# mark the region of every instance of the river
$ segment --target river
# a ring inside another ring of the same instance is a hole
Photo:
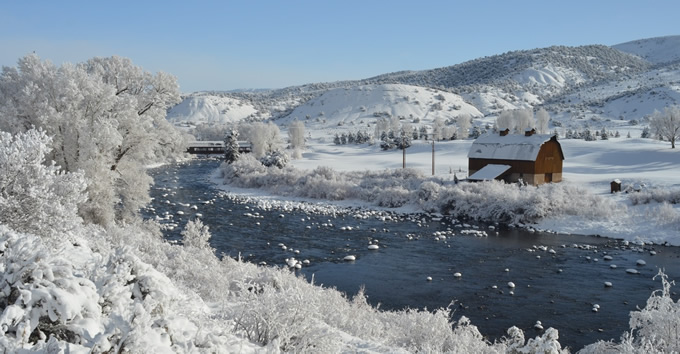
[[[405,215],[359,208],[334,208],[322,203],[311,203],[304,208],[295,203],[255,203],[237,198],[222,191],[209,181],[209,176],[219,165],[220,161],[198,159],[188,163],[166,166],[152,170],[156,185],[152,189],[153,202],[145,216],[159,218],[167,225],[166,238],[173,242],[180,239],[180,232],[187,220],[200,217],[212,232],[211,245],[221,254],[271,266],[287,267],[286,258],[307,261],[298,272],[314,283],[336,288],[352,297],[363,287],[370,303],[386,310],[410,308],[429,309],[452,306],[455,320],[466,315],[490,341],[501,338],[511,326],[518,326],[530,338],[543,333],[533,328],[536,321],[559,330],[560,342],[574,351],[598,340],[618,339],[628,329],[629,312],[643,307],[653,290],[661,289],[661,282],[652,278],[663,268],[670,279],[680,280],[680,248],[655,245],[635,245],[601,237],[536,232],[485,224],[467,224],[445,217],[422,214]],[[355,255],[356,261],[344,261],[346,255]],[[369,250],[369,244],[379,245],[377,250]],[[626,272],[635,269],[637,275]]]

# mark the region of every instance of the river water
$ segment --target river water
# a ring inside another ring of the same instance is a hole
[[[169,226],[165,236],[171,241],[180,240],[179,234],[187,220],[200,217],[212,232],[211,245],[221,254],[271,266],[287,267],[286,260],[291,258],[310,262],[297,271],[316,284],[335,288],[351,296],[363,287],[370,303],[387,310],[410,308],[429,309],[452,306],[455,320],[466,315],[490,341],[501,338],[512,325],[524,329],[527,339],[543,333],[533,328],[539,319],[545,328],[558,328],[562,345],[577,350],[598,340],[618,339],[628,329],[629,312],[644,307],[651,292],[661,287],[661,281],[651,279],[663,268],[670,279],[680,280],[680,248],[655,245],[635,245],[600,237],[536,232],[484,224],[470,225],[448,218],[422,214],[404,215],[355,208],[343,210],[320,204],[299,208],[293,203],[274,205],[246,202],[228,195],[209,182],[209,177],[219,165],[220,161],[199,159],[189,163],[166,166],[151,171],[156,183],[152,190],[153,204],[145,213]],[[346,255],[355,255],[355,261],[343,261]],[[368,249],[369,244],[379,245],[377,250]],[[627,273],[634,268],[639,274]]]

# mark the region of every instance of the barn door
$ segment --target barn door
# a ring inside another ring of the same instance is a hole
[[[544,179],[545,183],[549,183],[552,182],[552,173],[547,173],[544,175],[545,177]]]

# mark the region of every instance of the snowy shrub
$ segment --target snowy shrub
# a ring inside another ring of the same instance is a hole
[[[661,203],[666,202],[672,204],[680,204],[680,188],[646,188],[636,193],[631,193],[627,196],[633,205],[646,204],[653,202]]]
[[[288,163],[290,159],[288,155],[284,151],[276,150],[271,152],[264,155],[260,160],[260,161],[264,166],[269,167],[274,166],[280,168],[285,167]]]
[[[371,192],[374,196],[374,200],[378,205],[382,207],[395,208],[403,206],[410,201],[411,193],[410,191],[401,186],[397,186],[395,187],[390,187],[382,189],[376,189]]]
[[[45,158],[50,150],[49,146],[52,140],[43,130],[32,130],[14,136],[5,132],[0,132],[0,224],[5,224],[16,230],[47,236],[57,232],[65,232],[74,229],[79,223],[78,208],[86,199],[86,183],[82,173],[63,173],[55,164],[45,165]]]
[[[199,218],[195,220],[191,220],[186,223],[185,229],[181,232],[183,244],[188,247],[205,248],[210,248],[209,240],[211,236],[208,226],[203,224]]]

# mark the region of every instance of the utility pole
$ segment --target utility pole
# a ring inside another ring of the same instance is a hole
[[[432,146],[432,176],[436,175],[435,174],[435,146],[434,137],[433,135]]]
[[[405,149],[406,149],[405,144],[405,134],[403,130],[402,133],[402,146],[403,160],[403,164],[402,168],[405,169],[406,165],[406,161],[405,156],[406,158]]]

